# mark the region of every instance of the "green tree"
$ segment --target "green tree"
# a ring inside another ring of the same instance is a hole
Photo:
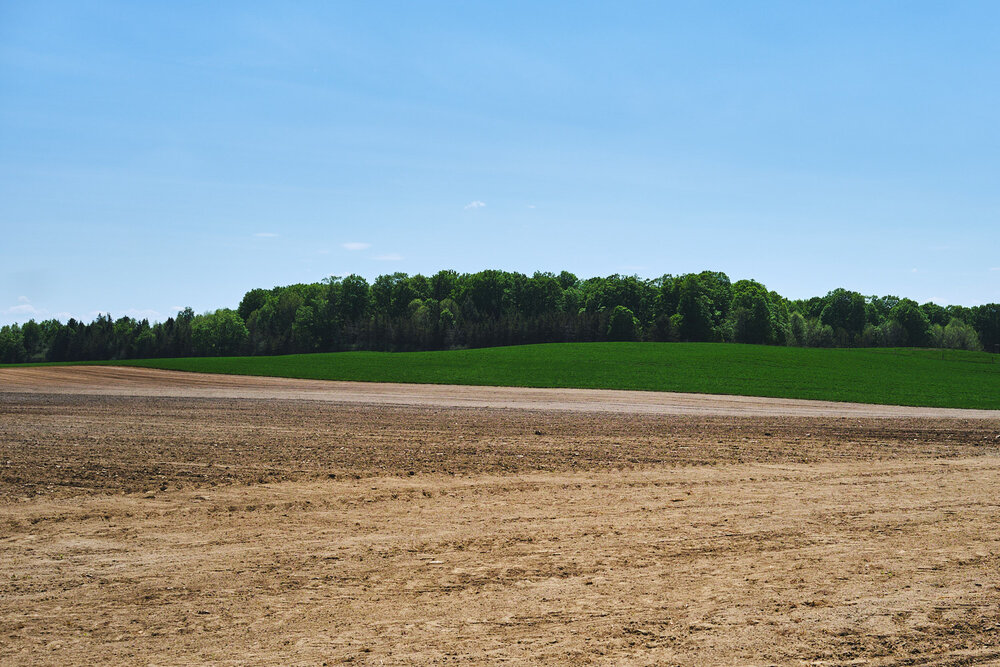
[[[430,296],[440,302],[446,299],[454,299],[457,294],[457,289],[459,280],[459,276],[457,272],[452,270],[442,270],[434,274],[430,279]]]
[[[941,341],[941,346],[946,348],[975,351],[982,349],[978,335],[973,327],[956,318],[952,318],[943,330],[943,335]]]
[[[21,327],[21,331],[26,360],[29,361],[37,361],[39,357],[43,356],[42,348],[43,344],[43,331],[42,327],[32,319],[24,323]]]
[[[370,286],[364,278],[352,273],[341,281],[340,298],[340,311],[347,322],[357,322],[370,312]]]
[[[609,341],[633,341],[637,340],[640,326],[638,320],[633,314],[631,310],[623,306],[616,306],[612,312],[609,321],[607,336]]]
[[[995,352],[1000,344],[1000,303],[989,303],[984,305],[972,307],[972,317],[970,322],[976,330],[983,346],[987,351]]]
[[[838,288],[828,293],[824,299],[824,305],[820,314],[820,322],[831,327],[843,345],[852,345],[861,334],[867,321],[866,308],[866,300],[862,294],[844,289]]]
[[[657,292],[655,297],[654,308],[654,318],[664,317],[669,318],[678,312],[680,279],[666,273],[656,281]]]
[[[24,347],[23,334],[20,326],[16,324],[11,325],[6,325],[0,328],[0,363],[20,363],[26,361],[27,355]]]
[[[728,318],[732,306],[733,294],[733,287],[729,278],[724,272],[716,271],[703,271],[697,275],[709,301],[713,327],[719,327]]]
[[[945,327],[950,321],[951,317],[945,308],[933,302],[928,302],[920,305],[920,309],[923,311],[932,325],[937,324]]]
[[[868,299],[870,307],[870,311],[868,315],[868,321],[877,325],[887,321],[891,316],[891,312],[901,300],[899,296],[888,295],[881,297],[873,296]]]
[[[566,290],[578,286],[579,280],[576,275],[570,272],[564,270],[557,276],[557,280],[562,290]]]
[[[908,299],[902,299],[890,310],[890,319],[898,323],[903,333],[903,340],[902,345],[919,347],[928,345],[930,338],[930,323],[926,315],[915,301]]]
[[[319,324],[316,313],[313,307],[308,305],[301,305],[296,311],[292,326],[292,337],[294,348],[297,352],[315,352],[321,336]]]
[[[267,300],[269,294],[268,290],[257,288],[249,291],[245,294],[238,307],[237,312],[244,321],[249,320],[251,314],[262,306]]]
[[[679,315],[679,335],[682,340],[695,342],[712,340],[713,334],[713,314],[712,303],[698,277],[692,273],[681,278],[678,290],[678,298],[677,315]]]
[[[193,317],[191,324],[191,335],[195,353],[202,356],[225,356],[238,354],[249,339],[249,333],[244,323],[236,311],[229,309],[220,309],[213,312]]]
[[[763,344],[769,344],[775,342],[775,328],[769,293],[764,285],[752,280],[740,280],[732,286],[732,306],[734,334],[736,342]]]
[[[790,327],[790,337],[788,341],[788,345],[801,346],[807,345],[808,340],[806,334],[806,322],[801,312],[796,311],[791,314],[789,319]]]
[[[833,329],[828,325],[823,324],[819,318],[811,318],[807,320],[806,331],[807,346],[812,347],[833,347],[835,343],[835,338]]]
[[[464,276],[462,288],[463,311],[468,318],[471,310],[476,320],[487,318],[498,319],[514,304],[509,288],[509,275],[497,270],[487,270],[481,272]]]

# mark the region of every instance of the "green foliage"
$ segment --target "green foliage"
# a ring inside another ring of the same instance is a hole
[[[558,275],[557,280],[560,286],[563,290],[567,290],[573,287],[576,287],[579,281],[576,275],[570,272],[564,270]]]
[[[771,299],[766,287],[756,281],[748,280],[740,280],[732,288],[733,333],[735,342],[763,344],[773,343],[776,338],[775,318],[772,309]]]
[[[1000,346],[1000,304],[990,303],[982,306],[973,307],[971,323],[977,331],[984,349],[988,351],[997,351]]]
[[[931,336],[934,347],[952,349],[975,351],[982,349],[977,333],[973,327],[956,318],[952,318],[944,328],[939,324],[932,325]]]
[[[932,302],[928,302],[920,305],[920,309],[927,317],[931,325],[935,325],[946,326],[952,318],[952,317],[945,308]]]
[[[791,302],[753,279],[732,283],[725,273],[714,271],[663,276],[652,280],[619,274],[582,280],[568,271],[524,273],[493,270],[464,274],[444,269],[429,277],[401,273],[379,276],[371,285],[361,276],[329,277],[318,283],[251,289],[226,319],[230,338],[220,338],[220,327],[187,309],[161,323],[100,315],[91,322],[29,322],[0,331],[0,359],[23,361],[67,361],[228,354],[235,350],[255,355],[362,350],[403,351],[485,347],[552,342],[596,342],[614,340],[673,342],[738,342],[805,347],[931,346],[976,349],[976,338],[984,350],[992,352],[1000,347],[1000,304],[971,307],[923,305],[893,296],[869,297],[844,289],[831,290],[826,296]]]
[[[826,348],[835,346],[835,333],[832,327],[822,323],[820,319],[816,318],[807,321],[806,326],[806,346],[811,347]]]
[[[993,354],[959,351],[895,349],[830,349],[724,344],[648,343],[593,343],[540,345],[448,351],[403,353],[352,352],[290,356],[145,360],[119,363],[178,370],[340,380],[378,381],[515,386],[631,389],[748,395],[910,405],[1000,409],[1000,364]]]
[[[192,343],[197,354],[207,356],[217,356],[237,354],[242,351],[249,337],[249,332],[237,312],[230,309],[220,309],[212,313],[208,313],[194,317],[191,324]]]
[[[712,327],[720,327],[728,316],[732,307],[733,289],[729,278],[724,272],[710,271],[704,271],[697,275],[710,304]]]
[[[697,275],[691,274],[683,277],[678,287],[677,315],[679,313],[679,335],[682,340],[694,342],[703,341],[709,341],[713,339],[713,305],[708,295],[708,291]]]
[[[852,345],[862,333],[867,320],[866,302],[864,296],[859,293],[839,288],[828,293],[824,300],[824,304],[820,313],[820,321],[831,328],[835,337],[843,346]]]
[[[639,321],[634,316],[631,310],[623,306],[616,306],[613,311],[609,319],[608,336],[608,340],[613,341],[636,341],[639,329]]]
[[[343,280],[340,286],[339,311],[344,320],[350,322],[356,322],[368,314],[370,307],[370,288],[367,282],[363,277],[352,274]]]
[[[22,330],[20,326],[16,324],[4,326],[0,329],[0,363],[21,363],[27,361],[27,355],[24,344],[24,338]]]
[[[911,346],[924,346],[928,344],[930,336],[930,323],[927,316],[915,301],[908,299],[902,299],[889,311],[890,319],[898,323],[903,335],[901,344]]]
[[[439,301],[454,297],[459,280],[459,274],[452,270],[442,270],[430,278],[430,296]]]
[[[796,311],[792,313],[789,319],[789,340],[787,344],[800,347],[807,345],[808,340],[806,333],[806,321],[801,312]]]
[[[259,310],[267,301],[269,295],[267,290],[257,288],[250,290],[245,294],[236,311],[245,322],[253,312]]]

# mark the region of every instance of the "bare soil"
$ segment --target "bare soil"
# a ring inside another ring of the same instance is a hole
[[[1000,419],[996,413],[932,410],[656,394],[328,383],[112,369],[0,370],[0,664],[337,664],[483,663],[941,665],[1000,664]]]
[[[234,398],[291,399],[367,405],[407,405],[425,407],[511,408],[579,412],[605,412],[676,415],[843,417],[899,417],[981,419],[1000,420],[1000,410],[933,408],[742,396],[618,390],[538,388],[324,381],[182,372],[122,367],[81,366],[77,367],[28,367],[0,369],[0,387],[10,391],[137,397]]]

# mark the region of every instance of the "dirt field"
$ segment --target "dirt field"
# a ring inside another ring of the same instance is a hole
[[[406,405],[424,407],[504,408],[580,412],[602,411],[629,414],[693,415],[710,416],[890,417],[1000,419],[1000,411],[925,408],[737,396],[614,390],[553,389],[319,381],[278,378],[201,374],[132,368],[88,367],[16,368],[0,370],[0,386],[11,392],[50,393],[137,397],[297,399],[315,401],[371,405]]]
[[[645,393],[390,386],[211,376],[119,369],[0,370],[0,661],[4,664],[338,664],[487,663],[933,665],[1000,664],[1000,414]]]

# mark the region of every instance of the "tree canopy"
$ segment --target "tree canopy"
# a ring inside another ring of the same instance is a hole
[[[444,269],[431,276],[396,273],[379,276],[371,283],[359,275],[333,276],[319,282],[248,290],[237,307],[197,315],[188,308],[161,323],[100,315],[91,322],[48,320],[0,327],[0,362],[63,361],[182,356],[259,355],[347,350],[427,350],[553,342],[620,340],[655,341],[711,341],[806,346],[928,346],[995,351],[1000,342],[1000,303],[970,307],[922,303],[895,296],[867,296],[842,288],[804,300],[791,301],[751,279],[732,282],[724,272],[708,271],[648,279],[619,275],[581,279],[569,272],[526,274],[496,270],[463,274]]]

